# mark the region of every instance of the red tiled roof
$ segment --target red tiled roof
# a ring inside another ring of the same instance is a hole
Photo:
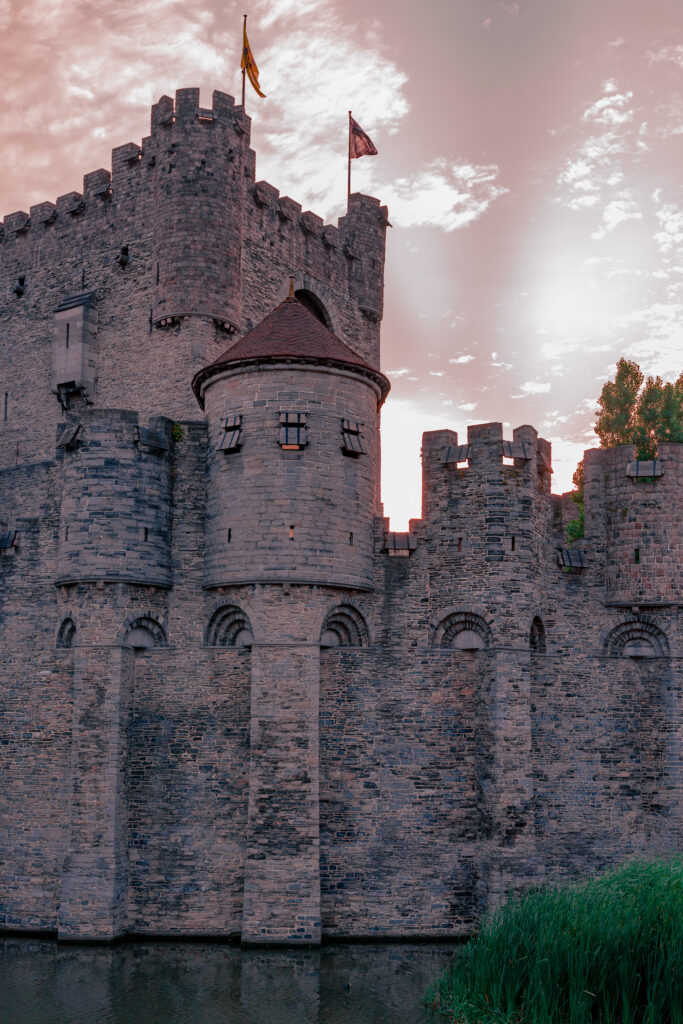
[[[200,400],[200,385],[216,371],[237,362],[283,358],[292,358],[307,361],[318,361],[350,364],[370,373],[381,383],[382,391],[388,391],[388,381],[373,367],[338,338],[294,297],[289,297],[281,303],[256,326],[212,363],[198,372],[193,381],[193,389]]]

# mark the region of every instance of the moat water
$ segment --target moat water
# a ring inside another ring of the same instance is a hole
[[[323,946],[319,951],[245,950],[230,946],[193,943],[127,943],[112,947],[62,945],[48,940],[0,937],[0,1024],[436,1024],[444,1019],[424,1005],[427,986],[458,953],[459,946],[436,944],[351,944]]]

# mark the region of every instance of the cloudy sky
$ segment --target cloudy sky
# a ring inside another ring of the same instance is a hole
[[[0,0],[0,216],[81,187],[82,173],[110,164],[111,147],[147,135],[150,103],[179,87],[200,86],[206,106],[215,87],[240,95],[241,14],[249,13],[250,39],[268,99],[248,98],[258,175],[332,222],[345,210],[347,109],[372,136],[380,156],[354,161],[353,188],[374,194],[390,206],[382,364],[394,387],[384,413],[384,501],[395,529],[420,512],[419,449],[421,430],[447,426],[463,432],[468,423],[502,419],[507,428],[530,422],[554,444],[554,491],[568,490],[577,459],[592,444],[595,400],[621,354],[639,361],[645,372],[673,379],[683,367],[683,8],[682,0],[247,0],[247,5],[220,0]]]

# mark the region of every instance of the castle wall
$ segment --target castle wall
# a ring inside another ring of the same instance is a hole
[[[60,896],[62,864],[67,841],[68,826],[72,720],[73,651],[54,652],[46,643],[27,656],[23,647],[12,650],[4,643],[0,648],[0,771],[4,782],[0,790],[0,839],[2,846],[0,861],[0,927],[5,929],[56,930]]]
[[[322,926],[326,936],[421,936],[469,933],[484,904],[487,881],[481,870],[480,846],[490,827],[481,789],[485,758],[490,755],[483,697],[491,667],[488,657],[469,661],[448,651],[369,648],[328,650],[321,654],[321,753],[320,757]]]
[[[601,870],[629,856],[660,856],[681,848],[680,751],[680,714],[683,684],[681,659],[654,659],[637,663],[628,658],[603,658],[577,653],[571,660],[555,655],[535,655],[532,661],[532,698],[535,836],[540,860],[548,876],[559,879]]]
[[[127,927],[138,934],[240,935],[241,930],[246,846],[249,773],[249,684],[251,653],[247,650],[191,647],[146,651],[135,655],[135,686],[129,731],[130,747],[128,762],[128,851],[130,884],[128,896]]]

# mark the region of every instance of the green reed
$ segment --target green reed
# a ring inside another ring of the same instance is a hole
[[[477,937],[470,942],[430,993],[430,999],[449,1021],[469,1024],[683,1024],[683,857],[668,861],[634,862],[579,885],[538,889],[521,898],[513,897],[485,920]]]

